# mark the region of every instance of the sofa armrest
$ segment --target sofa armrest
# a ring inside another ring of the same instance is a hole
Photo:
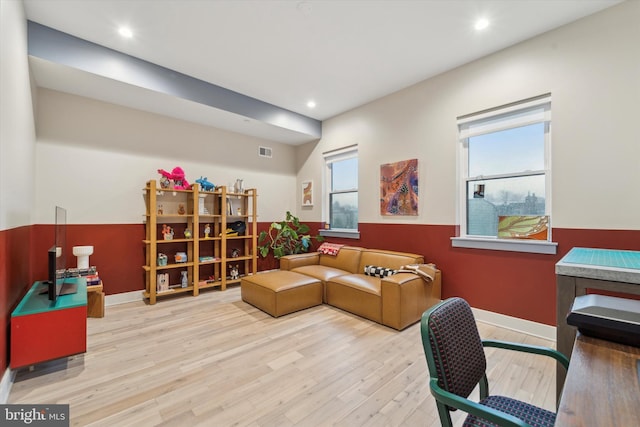
[[[441,295],[441,273],[438,269],[434,280],[429,283],[416,274],[408,273],[399,273],[384,278],[381,282],[382,316],[382,323],[397,330],[401,330],[414,323],[420,320],[423,312],[427,309],[440,301]]]
[[[280,263],[280,270],[290,270],[299,267],[309,265],[315,265],[319,264],[320,254],[319,252],[313,252],[309,253],[304,253],[300,254],[288,255],[284,256],[279,259]]]

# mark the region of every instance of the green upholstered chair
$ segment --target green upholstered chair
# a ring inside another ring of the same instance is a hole
[[[493,426],[554,426],[556,413],[507,397],[489,395],[484,347],[495,347],[549,356],[568,368],[569,361],[564,355],[553,349],[544,347],[497,341],[481,340],[477,328],[473,314],[467,302],[461,298],[450,298],[434,306],[423,313],[421,321],[422,341],[430,375],[430,390],[435,398],[442,426],[452,426],[450,411],[459,409],[469,414],[462,425],[468,427]],[[478,384],[480,384],[480,403],[467,398]]]

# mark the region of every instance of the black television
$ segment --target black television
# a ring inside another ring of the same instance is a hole
[[[54,245],[48,251],[48,280],[46,280],[48,297],[54,303],[60,294],[73,293],[71,289],[66,289],[64,283],[66,267],[66,209],[56,206],[55,213]]]
[[[44,283],[46,287],[46,293],[48,293],[48,297],[51,301],[55,302],[57,297],[56,292],[56,284],[57,280],[56,273],[56,267],[57,255],[56,246],[52,246],[48,251],[48,275],[47,279]],[[40,293],[45,293],[44,291]]]

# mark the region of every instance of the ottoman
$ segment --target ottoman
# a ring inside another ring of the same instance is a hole
[[[242,300],[273,316],[277,317],[322,304],[322,297],[323,293],[322,284],[320,280],[295,272],[284,270],[277,270],[244,277],[241,280],[241,294]]]

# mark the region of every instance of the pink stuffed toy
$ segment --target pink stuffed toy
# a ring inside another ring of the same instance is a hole
[[[163,169],[158,169],[158,173],[159,173],[165,178],[174,182],[174,189],[190,189],[190,185],[186,179],[184,171],[181,167],[176,167],[170,172],[168,172]]]

